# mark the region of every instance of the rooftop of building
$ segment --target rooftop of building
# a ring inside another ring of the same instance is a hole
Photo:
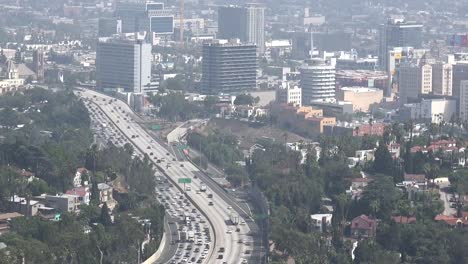
[[[365,79],[371,79],[369,78],[376,79],[384,79],[388,78],[388,76],[386,72],[382,71],[359,70],[337,70],[336,73],[338,79],[339,77],[344,78]]]
[[[343,91],[350,91],[356,93],[361,93],[374,92],[383,91],[380,89],[365,87],[344,87],[340,89]]]

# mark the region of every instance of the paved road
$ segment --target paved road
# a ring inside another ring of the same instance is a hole
[[[86,90],[82,92],[82,96],[86,97],[90,100],[96,102],[99,106],[118,128],[121,132],[125,134],[138,149],[146,152],[171,180],[176,183],[180,178],[189,178],[193,181],[189,186],[193,189],[185,193],[186,197],[190,199],[194,205],[208,218],[214,235],[211,241],[211,246],[204,263],[227,263],[231,264],[240,263],[249,256],[245,254],[246,250],[252,250],[251,244],[250,229],[248,225],[239,225],[239,232],[236,232],[234,227],[229,225],[229,218],[232,212],[231,205],[231,201],[225,195],[219,195],[212,190],[211,185],[207,182],[208,189],[206,193],[196,191],[200,188],[202,182],[199,177],[194,177],[200,171],[189,162],[184,161],[180,162],[172,155],[168,151],[165,147],[152,139],[141,126],[131,120],[126,114],[131,112],[131,109],[121,101],[117,101],[110,104],[108,102],[111,98],[93,91]],[[207,192],[214,194],[212,199],[208,198]],[[221,248],[225,248],[225,253],[217,253]],[[157,159],[164,159],[161,163],[156,163]],[[179,184],[179,188],[183,188],[183,184]],[[242,216],[240,221],[245,221]],[[211,201],[214,205],[208,205]]]
[[[445,191],[447,187],[448,189],[449,183],[439,183],[439,189],[440,199],[443,201],[444,205],[444,210],[443,215],[450,216],[455,215],[456,213],[456,209],[450,207],[451,203],[449,200],[451,196],[452,195],[446,192]]]

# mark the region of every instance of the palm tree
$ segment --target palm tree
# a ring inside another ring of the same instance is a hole
[[[380,201],[378,200],[374,200],[372,201],[371,201],[369,206],[372,211],[374,219],[375,217],[376,219],[376,214],[380,209]]]
[[[433,182],[433,181],[438,175],[440,170],[438,165],[434,164],[425,164],[424,167],[424,172],[427,178]]]

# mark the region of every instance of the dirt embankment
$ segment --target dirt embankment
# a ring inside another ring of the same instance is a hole
[[[241,141],[240,147],[243,149],[247,149],[256,143],[257,139],[266,138],[273,139],[278,142],[288,142],[307,141],[309,140],[296,134],[288,132],[284,130],[277,128],[271,127],[267,125],[261,125],[253,123],[244,122],[237,120],[216,119],[212,119],[203,129],[201,132],[205,134],[218,130],[226,133],[230,133],[238,137]]]

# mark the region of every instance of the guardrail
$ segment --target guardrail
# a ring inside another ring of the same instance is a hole
[[[141,263],[144,264],[151,264],[155,262],[160,258],[165,246],[166,240],[166,232],[164,232],[158,249],[156,252],[143,262]]]
[[[188,196],[185,192],[172,178],[168,176],[164,169],[157,164],[157,163],[150,159],[151,162],[158,168],[161,173],[165,175],[168,180],[172,182],[174,186],[180,190],[188,200],[190,200],[195,207],[205,216],[213,231],[213,245],[214,245],[210,250],[211,252],[208,259],[212,258],[215,251],[216,239],[216,233],[214,230],[214,226],[213,224],[205,212]],[[126,135],[120,127],[115,123],[112,120],[109,116],[102,108],[100,105],[95,103],[96,102],[90,101],[98,107],[122,134],[132,143],[132,139]],[[140,148],[137,144],[133,144],[138,150],[144,154],[145,154],[144,150]],[[106,96],[110,97],[110,96],[103,94]]]

